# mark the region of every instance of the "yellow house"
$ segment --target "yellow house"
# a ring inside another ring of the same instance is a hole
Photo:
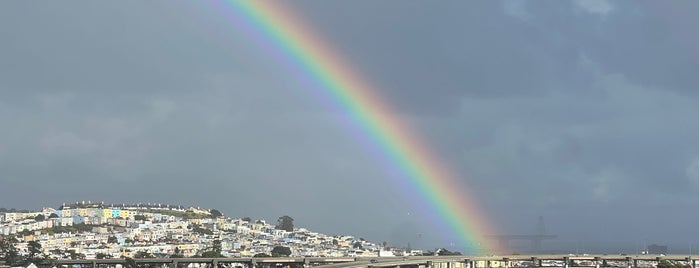
[[[63,209],[61,213],[61,217],[71,217],[74,215],[72,215],[73,213],[72,209]]]
[[[25,236],[24,237],[24,241],[27,242],[35,241],[35,236],[33,235],[27,235]]]
[[[134,213],[134,211],[126,210],[123,209],[119,211],[119,217],[120,217],[124,219],[129,219],[133,217]]]
[[[87,208],[80,208],[78,214],[79,216],[84,217],[89,216],[88,213],[88,212]]]
[[[102,209],[102,217],[105,218],[112,218],[112,209]]]

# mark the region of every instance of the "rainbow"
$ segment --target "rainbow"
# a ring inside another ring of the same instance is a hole
[[[470,200],[467,189],[460,186],[455,177],[429,149],[394,114],[387,103],[380,98],[364,78],[312,30],[290,11],[282,7],[280,1],[264,1],[222,0],[223,8],[230,12],[235,23],[258,41],[277,57],[305,79],[310,81],[322,94],[345,113],[354,126],[370,143],[399,173],[401,180],[417,191],[425,200],[428,206],[437,216],[441,224],[449,231],[451,239],[459,242],[458,246],[472,254],[495,253],[500,250],[484,239],[485,235],[494,234],[485,214],[480,211],[474,200]]]

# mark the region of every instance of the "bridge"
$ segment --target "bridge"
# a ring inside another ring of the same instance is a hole
[[[611,267],[629,268],[650,267],[656,267],[659,262],[664,260],[696,266],[699,255],[575,255],[535,255],[449,256],[418,256],[396,257],[356,258],[328,258],[306,257],[268,258],[162,258],[140,259],[100,259],[78,260],[53,260],[39,265],[46,267],[68,267],[72,265],[79,265],[79,267],[100,268],[144,267],[159,268],[183,268],[187,267],[228,268],[261,268],[284,267],[350,268],[385,268],[389,267],[406,268],[509,268],[560,267],[564,268],[575,267],[592,267],[596,268]]]

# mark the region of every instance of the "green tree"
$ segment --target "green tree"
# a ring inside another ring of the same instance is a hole
[[[12,265],[17,264],[21,260],[18,251],[16,247],[17,240],[13,237],[0,237],[0,256],[5,263],[12,266]]]
[[[215,218],[222,217],[223,215],[219,210],[215,209],[211,209],[210,211],[212,219],[213,218]]]
[[[293,221],[294,219],[289,216],[285,215],[286,216],[279,217],[277,222],[276,229],[283,230],[287,231],[292,232],[294,228]]]
[[[58,218],[60,217],[55,213],[52,213],[49,215],[49,219]]]
[[[169,257],[174,258],[181,258],[184,256],[181,253],[181,249],[180,251],[179,247],[175,247],[174,252],[174,254]]]
[[[242,220],[247,222],[251,222],[253,220],[249,217],[245,217],[243,218],[242,219]]]
[[[263,253],[258,253],[253,256],[255,258],[259,258],[272,257],[269,254]]]
[[[106,241],[110,244],[114,244],[118,242],[118,240],[116,236],[113,235],[108,237],[108,241]]]
[[[34,216],[34,220],[37,222],[40,222],[45,220],[45,216],[41,214],[37,215],[35,218]]]
[[[146,217],[143,215],[134,215],[134,220],[139,221],[146,221]]]
[[[279,246],[275,246],[271,252],[272,257],[286,257],[291,255],[291,250],[289,247]]]
[[[358,241],[357,241],[353,244],[353,248],[358,249],[363,249],[362,242]]]
[[[110,256],[104,253],[100,253],[102,252],[96,254],[96,259],[109,259],[110,257]]]
[[[192,232],[207,235],[213,235],[213,231],[205,228],[202,228],[200,225],[196,224],[189,225],[191,226]]]
[[[220,258],[224,257],[221,253],[222,249],[221,240],[217,239],[213,241],[212,246],[209,250],[202,253],[201,254],[202,257],[209,258]]]
[[[29,253],[28,258],[30,262],[39,262],[43,260],[42,253],[42,248],[41,244],[36,241],[29,241],[27,245]]]
[[[153,258],[154,256],[150,253],[146,251],[138,251],[134,256],[134,258]]]
[[[213,250],[209,250],[211,251],[206,251],[201,254],[202,257],[207,258],[220,258],[224,257],[221,253]]]
[[[215,239],[212,244],[212,250],[220,253],[222,251],[222,247],[221,240],[217,239]]]
[[[72,260],[80,260],[85,259],[85,255],[81,253],[77,253],[75,250],[72,249],[67,251],[67,253],[69,253],[71,261]]]
[[[435,252],[437,256],[448,256],[457,255],[461,255],[461,253],[459,252],[452,252],[444,248],[440,248],[441,249],[437,249]]]

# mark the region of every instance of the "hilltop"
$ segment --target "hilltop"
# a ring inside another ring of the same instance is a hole
[[[381,245],[348,235],[330,236],[294,226],[291,216],[281,216],[273,226],[264,220],[253,220],[249,218],[228,218],[217,210],[190,206],[151,204],[112,204],[85,202],[78,202],[73,204],[63,204],[56,209],[46,207],[40,211],[9,209],[0,209],[0,234],[3,242],[0,246],[16,251],[19,259],[27,260],[37,258],[66,259],[169,257],[247,257],[260,256],[367,257],[383,255],[419,255],[423,252],[398,249],[387,249],[385,243]],[[18,262],[5,254],[4,258],[8,263]]]

